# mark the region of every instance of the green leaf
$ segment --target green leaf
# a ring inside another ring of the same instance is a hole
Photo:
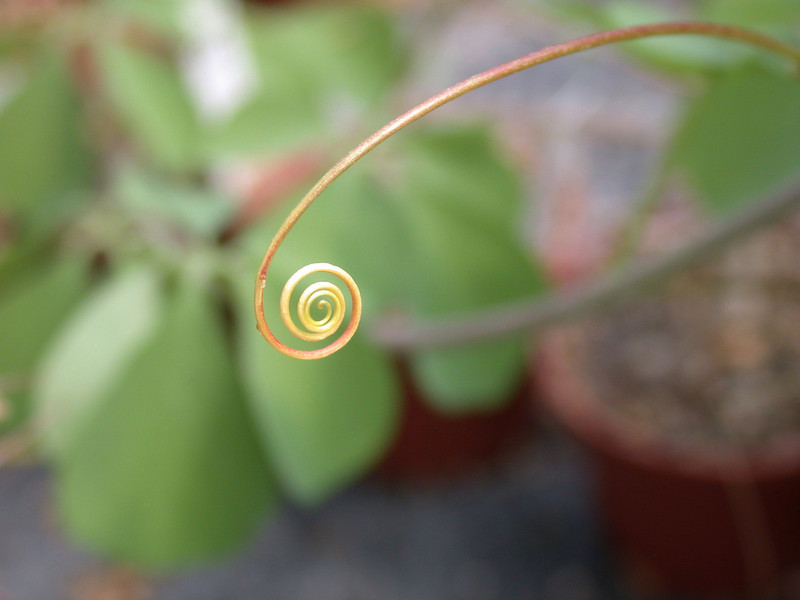
[[[348,346],[324,360],[302,361],[285,357],[269,346],[253,327],[252,304],[252,279],[268,239],[273,235],[291,206],[286,206],[261,227],[254,228],[244,240],[242,251],[253,271],[241,271],[233,284],[238,291],[240,364],[253,411],[274,464],[291,497],[307,505],[319,502],[360,476],[380,458],[397,425],[400,387],[389,355],[367,344],[358,333]],[[313,262],[331,262],[347,270],[359,285],[363,296],[365,321],[394,299],[403,281],[400,273],[403,262],[401,251],[405,245],[396,210],[380,187],[366,174],[355,170],[335,182],[303,216],[279,250],[270,269],[264,298],[268,322],[278,338],[295,347],[307,348],[307,343],[295,342],[278,315],[279,295],[283,284],[296,269]]]
[[[101,47],[99,52],[101,72],[106,90],[112,103],[131,135],[148,155],[160,165],[169,169],[185,170],[199,166],[202,158],[198,120],[190,97],[177,69],[165,59],[119,43],[112,43]]]
[[[266,83],[290,77],[305,84],[318,98],[337,90],[369,102],[376,100],[396,78],[405,59],[404,53],[389,14],[380,7],[363,5],[331,6],[318,5],[287,11],[282,14],[270,12],[251,20],[251,32],[255,57]]]
[[[161,569],[217,554],[242,542],[275,499],[261,449],[248,418],[215,310],[199,289],[184,281],[171,299],[157,330],[106,395],[57,464],[58,496],[65,524],[79,539],[113,557],[152,569]]]
[[[701,5],[700,15],[705,19],[764,30],[770,33],[783,36],[791,34],[797,37],[800,32],[800,3],[795,0],[709,0]]]
[[[241,275],[238,282],[239,334],[240,366],[254,416],[282,481],[293,498],[305,504],[318,503],[361,475],[381,457],[397,423],[399,385],[390,358],[376,348],[368,346],[357,334],[344,349],[322,360],[304,361],[284,356],[267,344],[253,326],[251,277],[249,272]],[[277,312],[280,286],[268,285],[265,300],[267,319],[274,331],[289,343]],[[284,281],[291,273],[277,265],[269,272],[274,281]]]
[[[713,79],[704,93],[690,104],[677,133],[670,157],[670,164],[684,170],[709,208],[718,213],[737,207],[800,174],[800,79],[776,72],[746,68]]]
[[[383,187],[368,174],[354,169],[335,181],[300,219],[282,245],[275,259],[275,266],[287,273],[292,273],[308,263],[325,262],[336,264],[347,271],[359,285],[364,300],[364,317],[367,321],[395,302],[408,282],[404,275],[410,243],[403,225],[402,215]],[[266,248],[265,242],[275,233],[297,199],[293,198],[261,226],[254,228],[246,237],[244,243],[246,254],[252,257],[255,266]],[[270,276],[270,286],[283,286],[279,278]]]
[[[319,143],[319,138],[329,132],[312,96],[305,92],[294,92],[289,88],[280,93],[271,87],[247,102],[226,121],[210,127],[208,144],[210,156],[219,159],[253,156],[262,156],[274,153],[282,153],[299,149],[312,143]]]
[[[370,110],[397,78],[405,58],[389,15],[378,7],[337,5],[331,8],[317,3],[313,7],[257,13],[249,20],[249,36],[259,78],[259,92],[228,121],[217,126],[211,133],[211,153],[217,157],[264,154],[320,143],[321,139],[339,134],[343,114],[346,126],[354,117]]]
[[[158,276],[150,268],[134,267],[117,274],[97,289],[81,306],[54,340],[41,364],[33,392],[43,445],[53,455],[63,454],[101,402],[106,398],[110,388],[152,335],[162,313]]]
[[[0,422],[0,433],[13,429],[27,420],[30,410],[28,388],[38,361],[60,325],[79,300],[87,285],[87,273],[84,265],[76,260],[67,259],[46,263],[27,263],[27,273],[11,273],[0,289],[0,395],[4,396],[11,414],[9,418]]]
[[[70,259],[64,259],[41,265],[30,265],[30,272],[19,281],[13,281],[9,288],[0,289],[0,330],[2,337],[0,348],[0,374],[30,374],[41,353],[61,322],[77,303],[87,286],[87,274],[85,266],[82,262]]]
[[[737,43],[695,35],[671,35],[660,37],[622,43],[621,47],[647,65],[673,72],[695,72],[700,69],[717,70],[730,67],[755,54],[753,49]],[[676,20],[678,15],[653,4],[623,0],[605,3],[598,10],[596,23],[605,29],[610,29],[643,24]]]
[[[622,0],[599,3],[582,1],[564,2],[554,0],[546,5],[550,12],[561,18],[587,22],[596,28],[611,29],[653,23],[682,20],[700,20],[736,24],[780,34],[796,29],[797,20],[779,23],[780,15],[788,19],[792,13],[789,4],[797,6],[795,0],[720,0],[695,3],[691,6],[681,6],[679,11],[668,5]],[[775,58],[761,50],[733,41],[697,35],[670,35],[620,43],[620,47],[632,57],[648,67],[658,69],[670,75],[695,75],[699,71],[720,71],[735,67],[746,61],[774,62]]]
[[[443,412],[453,414],[474,413],[500,408],[511,400],[511,393],[520,383],[526,372],[526,349],[521,338],[515,337],[472,345],[457,346],[453,348],[428,350],[414,353],[411,358],[412,368],[423,384],[434,406]]]
[[[397,207],[403,212],[411,238],[406,260],[414,267],[409,275],[408,302],[416,314],[424,317],[453,316],[461,312],[493,306],[539,293],[546,288],[543,272],[526,253],[517,230],[523,190],[519,178],[496,151],[485,129],[473,127],[454,127],[413,136],[404,148],[402,172],[394,187]],[[461,348],[414,352],[412,363],[423,387],[437,405],[449,411],[482,410],[503,402],[508,392],[516,385],[525,360],[520,333],[517,337]]]
[[[73,192],[87,185],[91,177],[91,157],[84,137],[80,101],[63,58],[47,56],[37,66],[29,81],[0,111],[0,204],[27,211],[35,210],[37,204],[46,202],[47,206],[38,212],[44,216]]]
[[[113,15],[127,18],[147,27],[152,28],[164,35],[176,38],[180,36],[182,30],[180,21],[181,13],[185,8],[185,3],[181,0],[104,0],[102,4],[104,8]]]
[[[17,281],[23,281],[27,279],[32,270],[48,261],[53,259],[52,248],[49,243],[45,243],[37,239],[35,244],[27,241],[14,241],[0,250],[0,298],[6,297],[3,290],[10,291]]]
[[[216,236],[231,219],[235,207],[233,201],[209,189],[194,187],[180,181],[159,177],[132,166],[128,166],[117,173],[115,184],[115,194],[119,202],[134,213],[136,217],[147,219],[157,218],[169,222],[185,230],[201,236],[210,237]]]
[[[235,283],[240,311],[240,363],[254,412],[281,478],[292,496],[303,503],[317,503],[365,472],[382,454],[397,422],[399,385],[391,360],[384,352],[368,345],[358,333],[348,346],[324,360],[304,361],[287,358],[270,347],[252,326],[252,278],[270,236],[276,231],[288,206],[245,239],[244,250],[253,270],[241,273]],[[366,321],[394,298],[403,278],[398,274],[402,265],[403,231],[398,225],[398,213],[379,186],[366,173],[355,171],[337,180],[307,212],[288,236],[278,252],[269,273],[264,299],[268,322],[276,335],[294,347],[307,348],[305,342],[296,342],[281,321],[278,311],[280,290],[293,271],[311,262],[330,262],[347,270],[361,288]]]

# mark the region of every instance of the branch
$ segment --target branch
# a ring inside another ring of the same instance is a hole
[[[533,332],[610,306],[622,299],[666,280],[671,276],[706,259],[747,235],[787,217],[800,207],[800,179],[756,205],[740,211],[730,218],[713,227],[690,244],[664,257],[643,260],[629,268],[611,274],[581,288],[540,298],[510,304],[484,311],[460,314],[446,319],[418,321],[394,317],[379,321],[369,333],[378,344],[395,349],[423,348],[449,345],[497,337],[525,330]]]

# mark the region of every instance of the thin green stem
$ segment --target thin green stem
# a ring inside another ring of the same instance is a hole
[[[297,351],[277,340],[267,324],[264,313],[263,298],[269,267],[281,243],[305,211],[328,186],[360,159],[381,143],[399,131],[436,109],[478,88],[523,70],[568,55],[610,44],[650,37],[672,35],[698,35],[716,37],[753,45],[783,56],[800,69],[800,50],[775,39],[752,30],[720,24],[701,22],[668,22],[628,27],[595,34],[546,47],[473,76],[442,91],[398,117],[374,133],[353,149],[327,172],[311,189],[292,211],[281,226],[271,242],[263,258],[256,278],[254,304],[258,330],[274,346],[286,354],[300,358],[320,358],[341,347],[335,343],[319,351]]]

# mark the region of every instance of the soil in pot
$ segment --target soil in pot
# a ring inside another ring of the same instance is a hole
[[[800,570],[800,261],[800,230],[790,224],[761,235],[722,257],[670,282],[659,295],[640,299],[606,316],[556,334],[545,345],[547,402],[560,419],[592,449],[597,469],[597,487],[610,535],[629,564],[653,588],[735,593],[747,590],[759,598],[800,597],[800,590],[788,591],[788,583]]]

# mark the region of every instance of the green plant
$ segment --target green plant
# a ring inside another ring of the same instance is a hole
[[[321,501],[371,467],[392,436],[399,400],[391,347],[405,347],[418,379],[442,411],[490,411],[517,382],[527,361],[523,326],[543,322],[524,302],[548,290],[542,267],[529,257],[513,229],[524,186],[485,125],[450,124],[411,131],[327,190],[327,201],[311,207],[270,264],[270,280],[287,280],[298,265],[324,260],[345,266],[360,284],[365,324],[389,350],[359,331],[345,350],[320,361],[295,361],[272,350],[251,326],[252,276],[266,240],[291,210],[287,202],[253,224],[234,194],[208,182],[213,172],[234,161],[272,159],[339,146],[345,136],[325,111],[340,110],[357,116],[359,130],[381,117],[406,60],[387,14],[375,8],[307,7],[282,13],[250,13],[244,23],[260,86],[227,117],[207,120],[200,115],[175,60],[184,35],[176,2],[110,0],[67,10],[33,28],[3,35],[2,61],[32,75],[0,110],[0,218],[10,232],[0,239],[1,386],[11,402],[5,429],[27,434],[32,395],[41,448],[55,466],[60,510],[65,526],[84,542],[116,558],[151,568],[167,568],[235,546],[284,494],[309,505]],[[718,149],[712,111],[732,95],[776,102],[768,116],[743,110],[735,122],[758,131],[763,144],[781,167],[752,177],[738,203],[749,201],[800,170],[791,133],[798,85],[777,66],[727,67],[709,78],[707,98],[695,100],[669,165],[689,170],[708,199],[720,184],[701,147]],[[266,316],[281,337],[278,289],[264,287]],[[426,322],[393,328],[386,311],[402,311]],[[449,98],[445,94],[410,114],[415,119]],[[461,320],[473,311],[488,311],[482,324]],[[514,304],[499,328],[496,305]],[[600,285],[600,295],[628,289],[613,282]],[[730,152],[750,142],[745,134],[725,145]],[[474,82],[480,85],[509,72],[500,69]],[[288,202],[306,173],[280,195]],[[454,315],[456,320],[430,329],[428,322]],[[457,339],[473,341],[465,346],[433,347]],[[712,206],[727,209],[725,187]],[[777,42],[766,42],[793,57],[797,52]],[[558,299],[549,310],[562,316],[567,312]],[[770,217],[790,206],[780,198]],[[586,307],[586,293],[572,303]]]
[[[286,181],[263,180],[264,197],[213,184],[214,173],[256,160],[277,171],[299,153],[318,156],[350,134],[326,114],[341,110],[358,124],[379,119],[408,59],[387,13],[375,7],[306,7],[278,12],[250,11],[242,24],[259,85],[228,116],[206,118],[199,109],[177,61],[186,35],[176,3],[110,1],[63,8],[7,30],[2,64],[20,75],[20,86],[0,109],[0,195],[3,199],[0,312],[3,336],[0,369],[4,399],[3,444],[31,439],[54,466],[60,518],[75,538],[115,558],[157,570],[218,553],[239,543],[285,494],[309,505],[320,501],[370,468],[392,438],[399,406],[399,384],[391,355],[362,338],[340,356],[311,368],[269,353],[251,327],[249,274],[263,239],[285,208],[263,209],[257,203],[289,200],[309,174],[306,166]],[[416,132],[369,170],[329,190],[341,197],[332,213],[323,205],[285,250],[288,263],[315,251],[361,265],[367,318],[376,314],[401,290],[427,311],[447,308],[445,292],[430,298],[424,270],[406,278],[385,265],[401,263],[411,247],[422,256],[436,256],[438,271],[461,273],[460,303],[470,308],[544,288],[511,227],[524,187],[484,125],[449,124]],[[488,405],[523,372],[525,359],[520,335],[478,355],[493,356],[503,371],[476,373],[479,389],[446,374],[451,365],[420,367],[444,408],[463,411]],[[478,273],[453,250],[476,234],[496,253]],[[368,232],[383,252],[364,255],[362,231]],[[480,294],[480,279],[494,269],[498,287]],[[490,212],[481,202],[486,194],[501,199]],[[448,224],[454,212],[465,220],[457,227]],[[481,231],[486,216],[495,224],[490,232]]]

